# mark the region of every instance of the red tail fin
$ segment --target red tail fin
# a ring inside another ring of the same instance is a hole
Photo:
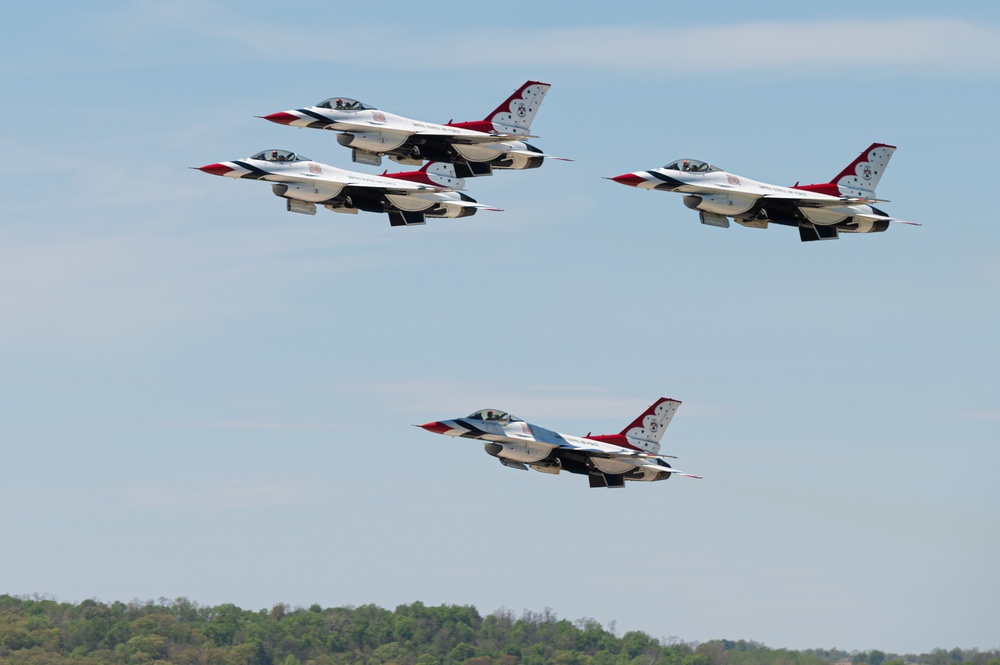
[[[464,180],[456,176],[454,166],[448,163],[431,161],[425,164],[417,171],[390,173],[383,173],[384,177],[410,181],[439,188],[460,190],[464,188]]]
[[[681,403],[679,400],[661,397],[622,430],[620,434],[612,435],[590,435],[588,438],[655,454],[659,451],[661,437]]]
[[[874,142],[829,182],[819,184],[796,186],[796,188],[835,196],[847,196],[871,199],[875,198],[875,190],[886,167],[896,147],[891,145]]]

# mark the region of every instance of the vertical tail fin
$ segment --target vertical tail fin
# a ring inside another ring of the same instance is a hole
[[[417,171],[400,172],[392,173],[384,172],[381,176],[439,187],[459,190],[464,189],[464,180],[456,176],[453,164],[433,161],[427,163]]]
[[[629,444],[651,453],[659,452],[661,437],[681,403],[677,400],[661,397],[625,428],[620,433],[626,437]]]
[[[486,116],[485,121],[490,122],[494,125],[495,132],[529,136],[531,124],[551,84],[534,81],[527,81],[496,109]]]
[[[841,195],[864,198],[875,198],[875,190],[896,148],[890,145],[878,143],[873,143],[833,179],[830,184],[836,185]]]

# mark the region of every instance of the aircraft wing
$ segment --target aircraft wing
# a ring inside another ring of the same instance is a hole
[[[762,198],[766,199],[787,201],[799,207],[822,208],[862,205],[887,202],[888,200],[859,197],[844,197],[825,199],[804,198],[778,194],[773,195],[769,194]],[[902,224],[922,226],[922,224],[870,213],[850,212],[852,217],[874,220],[882,220]]]
[[[887,200],[861,197],[839,197],[825,196],[821,198],[812,196],[781,193],[766,193],[762,194],[737,186],[728,186],[724,184],[712,185],[692,184],[678,187],[676,191],[684,193],[727,194],[737,193],[744,195],[755,196],[761,199],[783,201],[802,207],[814,207],[818,208],[873,204],[887,202]]]
[[[488,133],[482,132],[478,134],[458,135],[451,133],[428,129],[414,132],[413,136],[430,137],[440,138],[452,143],[472,144],[491,143],[510,141],[519,141],[530,138],[537,138],[537,136],[531,135]]]
[[[381,178],[377,180],[351,175],[343,176],[339,174],[287,173],[277,173],[275,178],[268,178],[282,182],[293,182],[304,183],[323,182],[352,187],[376,189],[392,193],[404,194],[419,191],[432,191],[436,192],[451,191],[447,188],[428,185],[400,179]]]
[[[833,197],[820,199],[816,198],[781,194],[767,194],[761,197],[765,199],[787,201],[801,207],[814,207],[818,208],[829,207],[835,207],[857,205],[866,205],[876,203],[887,202],[886,200],[861,197]]]
[[[665,464],[662,460],[674,457],[666,455],[653,454],[637,450],[630,450],[612,451],[597,446],[579,445],[564,441],[558,447],[567,450],[571,450],[592,456],[631,462],[636,467],[652,469],[664,473],[669,473],[699,479],[703,477],[675,469]]]

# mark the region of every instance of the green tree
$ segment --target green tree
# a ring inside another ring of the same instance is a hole
[[[167,653],[167,642],[164,637],[157,635],[142,635],[131,638],[125,643],[123,651],[125,656],[125,661],[130,665],[140,665],[166,659]]]

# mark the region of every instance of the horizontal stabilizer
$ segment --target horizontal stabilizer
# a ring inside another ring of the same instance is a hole
[[[447,205],[461,207],[473,208],[491,211],[503,211],[503,209],[473,201],[467,201],[464,200],[460,201],[449,201]]]
[[[508,150],[507,153],[512,154],[523,155],[529,157],[543,157],[555,160],[571,162],[576,160],[568,158],[553,155],[545,153],[526,150]]]
[[[860,197],[851,197],[843,196],[838,198],[822,199],[805,198],[794,196],[766,194],[763,199],[775,199],[793,201],[798,207],[824,208],[835,207],[861,205],[868,205],[876,203],[885,203],[890,201],[883,199]]]
[[[645,468],[652,469],[661,473],[666,473],[679,475],[696,479],[703,479],[703,477],[676,469],[663,464],[659,464],[652,460],[650,461],[639,465],[640,467]]]

